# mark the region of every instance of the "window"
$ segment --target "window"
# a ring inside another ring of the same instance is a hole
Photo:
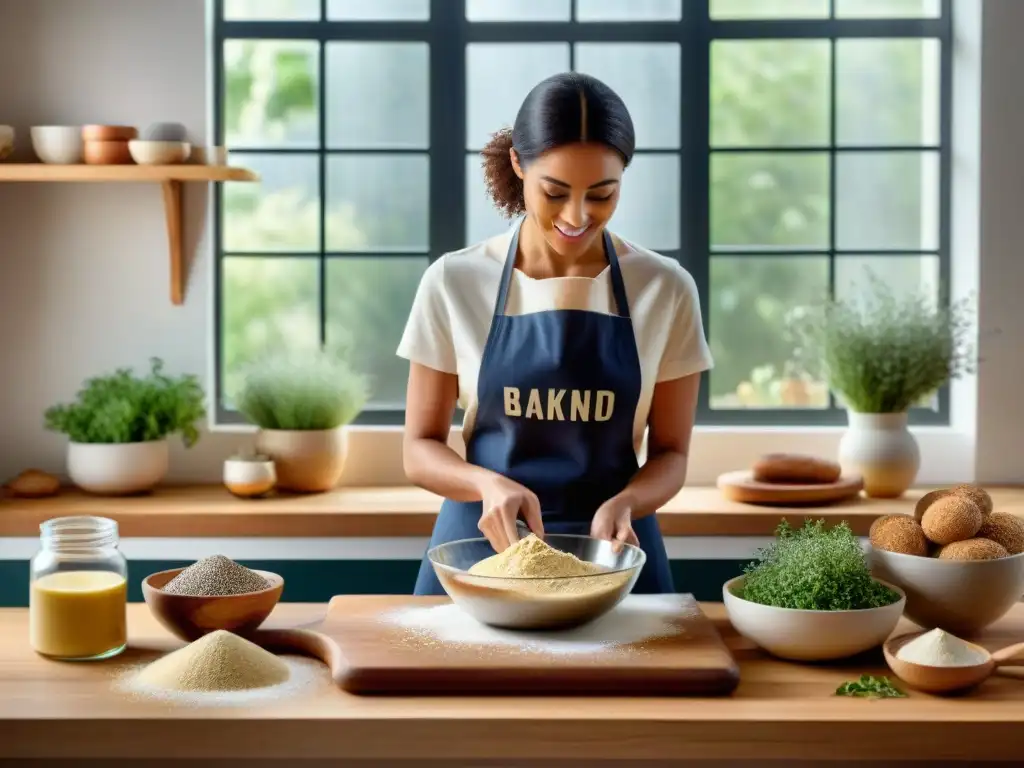
[[[845,419],[822,384],[801,374],[783,323],[788,310],[827,292],[849,291],[866,266],[897,286],[929,290],[945,301],[949,267],[951,0],[286,0],[215,0],[216,133],[238,162],[262,174],[262,184],[226,184],[217,197],[217,388],[219,421],[239,421],[229,405],[243,366],[269,347],[344,342],[374,382],[374,401],[360,419],[365,423],[401,424],[407,365],[394,355],[420,277],[430,260],[506,228],[486,199],[476,152],[494,130],[511,123],[527,90],[544,76],[571,68],[597,75],[624,96],[636,122],[638,149],[612,228],[682,263],[696,278],[716,366],[702,385],[699,424],[838,424]],[[948,392],[942,391],[931,406],[914,410],[912,423],[948,424]]]

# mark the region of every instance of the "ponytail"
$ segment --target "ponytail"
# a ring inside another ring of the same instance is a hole
[[[525,213],[525,201],[523,183],[514,170],[510,152],[513,147],[512,129],[507,128],[494,133],[481,152],[483,158],[482,165],[486,187],[493,204],[505,218],[513,218]]]

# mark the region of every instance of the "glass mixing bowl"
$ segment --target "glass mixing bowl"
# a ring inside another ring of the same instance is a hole
[[[619,552],[613,551],[611,542],[580,535],[546,534],[542,537],[548,545],[601,567],[601,572],[582,576],[550,578],[519,578],[470,574],[469,569],[477,563],[496,554],[486,538],[473,538],[446,543],[430,549],[427,555],[442,586],[454,602],[480,622],[496,627],[522,629],[566,628],[580,625],[600,617],[616,606],[632,589],[646,560],[646,554],[638,547],[626,544]]]

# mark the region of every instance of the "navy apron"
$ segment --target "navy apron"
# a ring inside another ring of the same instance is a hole
[[[516,223],[507,253],[489,334],[482,356],[477,389],[478,410],[466,448],[467,461],[513,479],[539,497],[545,532],[589,535],[592,518],[599,506],[623,490],[639,469],[633,441],[634,418],[641,391],[641,368],[623,277],[610,235],[605,230],[603,239],[618,316],[583,310],[562,309],[512,316],[505,313],[518,247],[521,219]],[[663,540],[654,513],[631,522],[647,559],[634,588],[635,593],[671,593],[675,591]],[[428,546],[483,536],[478,527],[483,503],[444,500]],[[445,595],[428,559],[424,556],[413,593],[417,595]]]

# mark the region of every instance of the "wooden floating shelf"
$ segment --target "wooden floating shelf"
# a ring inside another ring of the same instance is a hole
[[[183,305],[186,279],[183,246],[182,185],[186,182],[259,182],[259,176],[246,168],[190,164],[168,165],[58,165],[38,163],[16,164],[0,163],[0,182],[110,182],[160,183],[162,188],[169,243],[171,300],[174,305]]]

